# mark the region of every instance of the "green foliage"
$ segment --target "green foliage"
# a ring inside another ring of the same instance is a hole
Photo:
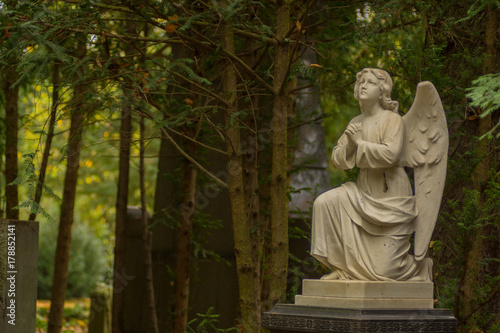
[[[300,291],[302,281],[306,276],[305,272],[301,269],[304,264],[310,264],[295,257],[290,254],[291,259],[298,264],[292,266],[288,268],[287,291],[287,303],[294,304],[295,295],[299,294],[299,289]]]
[[[237,331],[234,327],[226,329],[217,328],[216,325],[218,324],[220,315],[218,314],[214,314],[214,308],[210,307],[205,314],[197,314],[198,318],[192,320],[188,322],[187,332],[192,333],[198,333],[221,332],[228,332]],[[191,327],[196,324],[195,328]]]
[[[457,227],[457,231],[461,236],[458,240],[458,246],[466,246],[471,243],[470,241],[482,225],[480,218],[481,218],[479,202],[479,193],[476,191],[463,188],[463,192],[465,196],[465,200],[463,202],[455,201],[451,201],[448,203],[453,213],[443,213],[443,217],[447,222]]]
[[[467,255],[477,240],[477,235],[480,230],[496,230],[500,224],[499,214],[500,210],[500,178],[493,172],[485,190],[487,201],[480,203],[480,192],[463,187],[462,191],[464,198],[460,200],[450,200],[447,204],[450,210],[441,213],[438,222],[438,228],[442,231],[437,238],[431,245],[431,256],[435,259],[436,278],[435,278],[438,307],[453,309],[454,313],[463,313],[463,289],[465,269],[472,269],[466,267]],[[487,308],[494,299],[494,295],[498,292],[500,276],[495,274],[494,266],[498,266],[499,259],[487,255],[477,263],[483,273],[482,282],[475,291],[478,303]],[[500,240],[497,233],[483,235],[481,242],[485,244],[497,244]],[[485,323],[495,317],[487,311],[481,311],[478,321],[484,321],[484,327],[490,327],[489,333],[494,326]]]
[[[312,215],[313,201],[309,201],[307,202],[309,209],[306,211],[301,210],[303,209],[297,208],[290,211],[290,214],[295,217],[289,219],[289,223],[288,225],[289,229],[288,233],[290,239],[304,239],[310,242],[311,230],[311,225],[310,223]],[[309,188],[291,189],[289,194],[305,192],[309,194],[311,198],[316,198],[318,195],[318,189],[321,184],[316,184],[315,188]],[[289,199],[291,200],[291,196]]]
[[[17,209],[25,208],[29,209],[30,214],[34,213],[39,214],[46,219],[52,222],[53,218],[42,206],[35,201],[35,194],[38,189],[36,187],[38,184],[38,179],[36,173],[36,169],[33,160],[35,157],[35,153],[24,154],[25,165],[24,174],[16,179],[14,182],[18,185],[26,185],[27,196],[26,200],[21,202]],[[52,189],[45,184],[43,184],[42,188],[47,195],[58,202],[62,201],[53,191]]]
[[[76,302],[73,306],[69,306],[64,308],[63,312],[63,316],[66,321],[78,320],[87,321],[89,317],[89,308],[82,303]]]
[[[39,314],[37,310],[36,319],[36,328],[40,330],[46,331],[48,327],[48,321]]]
[[[107,258],[102,254],[106,252],[102,243],[96,238],[94,233],[86,226],[77,224],[74,228],[70,253],[70,261],[68,273],[68,288],[66,294],[68,298],[75,297],[88,297],[98,281],[102,281],[105,270],[110,264],[106,262]],[[43,299],[49,299],[50,297],[53,275],[54,262],[57,234],[57,223],[46,222],[41,224],[39,247],[38,276],[38,298]]]
[[[492,114],[500,109],[500,74],[486,74],[472,81],[472,86],[466,89],[467,92],[466,97],[471,99],[470,105],[480,107],[481,112],[479,117],[485,117]],[[495,126],[482,137],[487,136],[492,137],[493,134],[500,125],[500,121]],[[496,137],[500,136],[499,132]]]
[[[498,6],[499,9],[500,7],[500,2],[497,0],[477,0],[473,1],[468,10],[466,16],[458,21],[459,22],[465,22],[470,20],[476,17],[481,14],[481,12],[485,10],[485,8],[489,5],[494,5]]]
[[[210,249],[206,246],[207,242],[211,235],[212,231],[222,228],[222,221],[218,219],[213,219],[207,214],[197,211],[193,217],[194,229],[194,233],[192,241],[193,251],[193,256],[198,260],[212,260],[225,262],[228,265],[230,265],[229,261],[228,261],[222,257],[216,252]]]
[[[86,331],[90,312],[90,300],[86,299],[73,299],[75,300],[66,301],[64,305],[63,314],[62,332],[65,333],[81,332]],[[48,327],[48,321],[50,306],[50,302],[44,301],[37,303],[36,316],[36,328],[42,332],[46,332]]]
[[[213,260],[230,265],[230,263],[216,252],[207,247],[207,243],[210,238],[213,231],[222,228],[222,221],[218,219],[213,219],[208,215],[197,209],[192,217],[193,221],[193,237],[191,241],[192,250],[192,254],[195,261],[192,267],[196,268],[196,262],[204,260]],[[180,225],[179,217],[180,215],[180,210],[168,207],[172,209],[164,209],[161,214],[158,214],[152,224],[152,228],[158,224],[164,224],[175,231]],[[207,198],[203,198],[199,200],[207,200]]]
[[[286,299],[287,303],[294,303],[294,298],[299,292],[304,278],[316,278],[323,275],[321,264],[313,258],[309,256],[309,250],[302,252],[295,256],[291,251],[289,254],[287,281],[287,292]],[[289,232],[289,237],[291,241],[297,241],[303,244],[310,244],[311,238],[311,220],[313,208],[313,202],[308,202],[309,209],[306,212],[299,208],[290,211],[290,215],[288,226]],[[314,189],[308,188],[302,188],[297,190],[291,189],[290,193],[295,193],[306,192],[310,194],[312,198],[317,198],[319,183]]]
[[[354,167],[354,168],[349,170],[345,170],[345,172],[346,176],[345,181],[351,181],[355,182],[356,181],[360,170],[358,167]]]

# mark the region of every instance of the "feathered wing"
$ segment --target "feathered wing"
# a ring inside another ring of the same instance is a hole
[[[404,157],[406,165],[414,168],[416,205],[418,209],[418,215],[415,220],[415,259],[420,260],[425,258],[436,222],[440,206],[446,176],[448,145],[449,140],[446,120],[444,110],[438,92],[431,82],[425,81],[418,84],[414,104],[403,118],[405,127],[405,148]]]

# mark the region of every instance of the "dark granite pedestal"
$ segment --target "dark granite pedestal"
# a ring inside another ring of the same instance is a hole
[[[273,333],[320,332],[365,333],[377,332],[394,333],[426,332],[439,333],[457,333],[457,322],[450,310],[444,309],[372,309],[368,310],[362,309],[347,309],[305,306],[288,304],[279,304],[270,311],[263,314],[262,323],[263,328],[269,329]]]

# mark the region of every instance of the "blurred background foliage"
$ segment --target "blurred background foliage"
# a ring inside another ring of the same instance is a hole
[[[105,277],[110,277],[112,272],[112,256],[109,250],[108,237],[101,235],[97,236],[87,225],[78,223],[75,228],[71,246],[71,259],[68,272],[68,281],[67,298],[78,298],[89,297],[95,287],[97,282],[101,281],[105,281]],[[39,248],[40,246],[38,266],[38,299],[50,299],[51,293],[56,245],[54,241],[57,237],[57,224],[53,222],[41,223]]]

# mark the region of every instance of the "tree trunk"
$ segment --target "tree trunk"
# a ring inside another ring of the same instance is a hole
[[[114,254],[115,258],[114,265],[113,295],[112,310],[112,333],[121,333],[123,320],[122,316],[123,306],[123,294],[126,281],[121,280],[125,274],[125,225],[127,216],[128,190],[130,162],[130,155],[131,133],[132,128],[131,107],[128,103],[122,107],[120,138],[119,169],[116,209],[115,244]]]
[[[264,245],[264,230],[265,224],[261,222],[260,216],[259,175],[259,152],[258,145],[257,128],[254,123],[253,116],[246,123],[249,128],[255,127],[255,132],[253,133],[249,130],[244,130],[242,136],[245,140],[242,146],[242,162],[243,182],[245,209],[245,215],[247,216],[248,230],[250,237],[254,275],[253,273],[255,296],[258,308],[257,319],[260,323],[261,306],[262,274],[262,265]],[[254,108],[255,105],[249,106]],[[257,100],[253,98],[254,102]]]
[[[5,175],[6,185],[5,189],[6,211],[6,219],[19,220],[19,213],[18,209],[14,209],[19,205],[18,196],[18,185],[10,185],[18,176],[18,148],[18,95],[19,91],[18,86],[11,86],[17,81],[18,77],[15,65],[7,69],[4,85],[5,100],[6,106],[6,115],[5,146]]]
[[[41,200],[43,187],[45,179],[46,172],[54,131],[56,121],[56,117],[57,109],[59,101],[59,87],[60,83],[59,72],[59,64],[54,63],[52,85],[53,85],[52,102],[51,110],[49,118],[49,124],[42,161],[40,168],[40,171],[36,186],[35,197],[34,201],[38,206]],[[35,212],[31,213],[29,217],[29,221],[35,221],[37,214],[36,210]]]
[[[463,285],[465,312],[465,316],[469,318],[469,323],[467,329],[472,329],[477,326],[477,320],[479,317],[472,314],[478,310],[479,298],[478,291],[482,284],[481,275],[482,267],[480,263],[483,258],[484,233],[485,223],[483,221],[471,241],[471,249],[466,258],[466,268]],[[475,190],[479,192],[479,207],[483,207],[488,198],[485,191],[489,177],[489,172],[491,168],[491,140],[486,137],[478,141],[476,151],[477,157],[480,161],[476,167],[473,182]],[[485,39],[486,50],[485,59],[483,67],[483,74],[487,74],[494,73],[496,68],[496,51],[495,46],[498,27],[498,14],[496,6],[490,4],[487,8],[486,18],[487,16]],[[480,117],[476,136],[481,137],[492,129],[492,122],[491,113],[485,117]]]
[[[149,313],[149,319],[151,332],[155,333],[159,332],[156,308],[153,280],[152,255],[152,241],[151,232],[149,231],[147,210],[146,206],[145,173],[144,161],[145,149],[144,145],[145,139],[144,116],[141,116],[140,123],[140,164],[139,168],[140,178],[141,207],[142,215],[142,225],[143,231],[142,235],[143,247],[143,256],[146,272],[145,272],[147,296],[147,305]]]
[[[125,275],[125,248],[126,244],[125,233],[125,225],[127,217],[128,191],[130,164],[131,134],[132,128],[132,101],[126,101],[122,107],[120,138],[119,169],[116,209],[114,264],[113,294],[112,309],[112,333],[123,333],[123,299],[126,282],[122,279]],[[128,79],[123,92],[126,97],[130,98],[134,87]],[[128,21],[126,27],[127,33],[134,35],[136,32],[136,22]],[[131,42],[126,44],[125,49],[126,55],[130,56],[135,50],[134,46]]]
[[[78,177],[80,150],[82,139],[82,130],[84,119],[85,106],[84,97],[88,88],[85,83],[81,82],[76,84],[74,91],[74,107],[72,111],[71,118],[70,133],[68,141],[67,163],[61,209],[59,229],[56,251],[55,263],[48,328],[48,333],[60,333],[62,324],[64,303],[66,292],[68,273],[68,268],[70,257],[70,250],[76,189]],[[85,38],[79,42],[77,51],[81,59],[85,55],[86,47]]]
[[[274,304],[284,300],[286,293],[286,284],[288,260],[288,204],[287,187],[288,183],[287,170],[288,166],[287,159],[287,119],[289,100],[286,84],[286,80],[288,72],[289,56],[289,44],[285,40],[290,24],[290,13],[289,2],[284,0],[277,0],[276,5],[277,43],[274,60],[274,95],[272,129],[273,134],[272,155],[271,204],[271,246],[272,250],[269,300]]]
[[[239,124],[232,123],[230,117],[238,111],[236,85],[237,87],[237,75],[234,66],[230,62],[222,74],[223,94],[227,98],[230,105],[226,114],[227,135],[226,139],[227,147],[229,179],[229,192],[231,200],[231,211],[233,224],[234,242],[240,298],[241,323],[243,327],[243,333],[260,332],[260,296],[255,289],[256,270],[252,257],[252,248],[249,225],[246,210],[243,175]],[[223,22],[222,47],[229,53],[234,54],[235,49],[233,29],[228,22]]]
[[[257,123],[258,122],[259,96],[252,96],[248,93],[248,104],[247,108],[253,111],[246,121],[246,125],[248,129],[243,132],[243,137],[246,138],[242,146],[242,150],[244,183],[245,202],[247,203],[246,214],[248,216],[249,230],[251,230],[252,253],[252,257],[255,267],[255,272],[254,283],[256,296],[260,302],[261,298],[262,284],[262,263],[264,247],[264,239],[265,223],[261,223],[260,207],[259,163],[260,161],[259,151],[258,132],[259,127]],[[246,40],[248,53],[251,55],[248,61],[249,65],[253,68],[257,62],[256,51],[258,47],[255,40],[250,38]]]
[[[183,174],[184,172],[183,183],[183,197],[181,207],[181,212],[180,222],[177,239],[177,255],[176,276],[175,305],[173,323],[173,333],[185,333],[187,329],[188,314],[189,306],[189,293],[191,261],[192,250],[191,246],[193,233],[193,219],[195,211],[195,197],[197,174],[197,168],[192,165],[187,159],[184,159]],[[191,156],[196,156],[196,144],[186,139],[186,152]]]

